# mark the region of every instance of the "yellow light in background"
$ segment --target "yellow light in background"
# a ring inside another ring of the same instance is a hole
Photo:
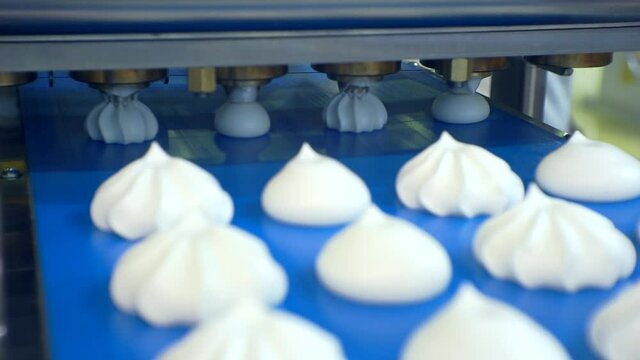
[[[613,62],[605,68],[575,69],[573,77],[572,109],[573,127],[580,130],[588,137],[612,143],[640,159],[640,73],[636,75],[631,70],[627,56],[623,53],[615,53]]]

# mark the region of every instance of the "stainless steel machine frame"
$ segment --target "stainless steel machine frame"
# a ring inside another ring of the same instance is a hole
[[[373,29],[264,31],[248,31],[146,34],[142,33],[76,35],[22,35],[0,36],[0,71],[49,71],[56,70],[137,69],[183,67],[238,66],[309,63],[333,63],[375,61],[394,61],[400,59],[446,59],[468,57],[525,56],[630,51],[640,50],[640,22],[614,22],[608,23],[506,26],[486,26]],[[535,118],[541,116],[544,93],[545,71],[524,63],[496,79],[493,94],[496,99]]]
[[[640,50],[640,22],[562,25],[449,27],[395,29],[260,31],[216,32],[208,33],[116,34],[80,35],[26,35],[0,36],[0,71],[13,71],[88,70],[98,69],[196,67],[203,66],[229,66],[376,61],[392,61],[400,59],[440,59],[468,57],[523,56],[628,51]]]

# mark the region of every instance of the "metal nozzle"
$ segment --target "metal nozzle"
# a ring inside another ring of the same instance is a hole
[[[0,72],[0,87],[11,86],[16,86],[25,84],[34,81],[37,77],[37,72]]]
[[[215,68],[211,67],[198,67],[194,68],[188,68],[188,90],[193,93],[200,94],[204,94],[204,95],[215,92],[217,84],[216,76],[216,72]]]

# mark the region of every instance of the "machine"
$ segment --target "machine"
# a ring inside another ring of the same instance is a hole
[[[473,1],[283,0],[272,1],[190,0],[177,2],[144,0],[32,1],[0,1],[0,201],[2,218],[3,316],[0,321],[0,337],[6,359],[148,359],[185,334],[188,328],[152,328],[137,317],[118,312],[108,296],[109,277],[115,261],[132,244],[93,228],[87,212],[96,187],[112,173],[144,153],[153,138],[171,154],[190,159],[214,174],[232,195],[238,211],[233,223],[263,238],[289,275],[291,292],[282,307],[302,315],[338,335],[350,359],[395,359],[410,332],[448,300],[461,282],[471,281],[483,292],[513,304],[547,327],[577,359],[596,358],[584,335],[591,312],[617,291],[586,291],[571,295],[550,291],[528,291],[511,283],[494,280],[473,261],[466,245],[482,219],[441,219],[401,207],[392,188],[398,167],[446,130],[461,140],[483,146],[508,161],[525,182],[531,182],[537,161],[563,143],[566,134],[541,123],[546,71],[568,76],[574,68],[607,66],[613,52],[640,50],[640,0]],[[424,227],[445,244],[454,261],[454,281],[446,292],[430,302],[400,307],[365,306],[340,299],[323,290],[311,270],[319,247],[339,228],[299,229],[270,220],[259,208],[262,186],[305,141],[348,165],[367,182],[379,207]],[[432,119],[429,106],[439,94],[493,74],[489,118],[473,124],[448,124]],[[327,129],[323,115],[328,102],[347,87],[358,96],[371,92],[383,105],[385,126],[365,133]],[[640,213],[640,198],[618,206],[594,205],[632,239]],[[370,83],[353,83],[353,78],[368,78]],[[638,268],[628,281],[640,279]]]

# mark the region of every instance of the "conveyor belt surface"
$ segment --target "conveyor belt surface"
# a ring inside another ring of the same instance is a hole
[[[261,100],[274,119],[270,136],[249,140],[235,140],[218,136],[212,131],[212,111],[224,101],[220,90],[212,99],[199,99],[186,92],[183,77],[173,76],[169,85],[156,84],[140,96],[156,113],[160,122],[159,143],[172,154],[189,158],[213,173],[233,197],[237,209],[233,223],[261,237],[288,273],[291,289],[282,307],[309,319],[339,336],[350,360],[395,359],[412,330],[449,300],[461,282],[470,280],[485,294],[507,301],[531,316],[557,336],[577,360],[595,358],[586,342],[585,331],[589,318],[598,307],[629,283],[640,278],[639,270],[609,291],[586,290],[574,295],[545,290],[529,291],[509,282],[495,280],[473,259],[470,244],[475,231],[485,219],[439,218],[403,207],[395,196],[394,183],[396,173],[404,162],[435,140],[441,131],[446,130],[462,141],[479,144],[507,161],[526,183],[532,181],[535,168],[542,157],[562,144],[563,139],[495,106],[488,121],[472,125],[448,125],[432,121],[426,111],[432,98],[444,85],[423,72],[404,71],[390,77],[374,89],[389,109],[390,122],[384,130],[368,134],[344,134],[325,129],[322,120],[322,107],[336,90],[335,84],[320,74],[295,73],[276,80],[263,89]],[[187,332],[186,328],[157,329],[149,326],[139,318],[119,312],[111,302],[108,291],[109,278],[115,261],[132,244],[113,235],[101,232],[94,228],[89,217],[89,203],[98,185],[125,164],[143,154],[148,145],[106,145],[89,140],[83,132],[82,118],[101,97],[94,91],[67,78],[57,80],[54,88],[48,88],[44,78],[21,89],[22,109],[25,121],[38,253],[50,350],[53,359],[149,359]],[[322,287],[314,274],[313,264],[318,250],[339,227],[312,229],[285,225],[269,219],[260,208],[259,197],[264,184],[296,152],[303,141],[308,141],[317,149],[339,159],[363,178],[371,189],[374,201],[385,211],[406,218],[429,232],[444,244],[454,263],[454,278],[447,291],[433,300],[410,306],[381,307],[356,304],[334,296]],[[639,246],[633,230],[640,213],[640,199],[616,204],[586,204],[610,219]]]

